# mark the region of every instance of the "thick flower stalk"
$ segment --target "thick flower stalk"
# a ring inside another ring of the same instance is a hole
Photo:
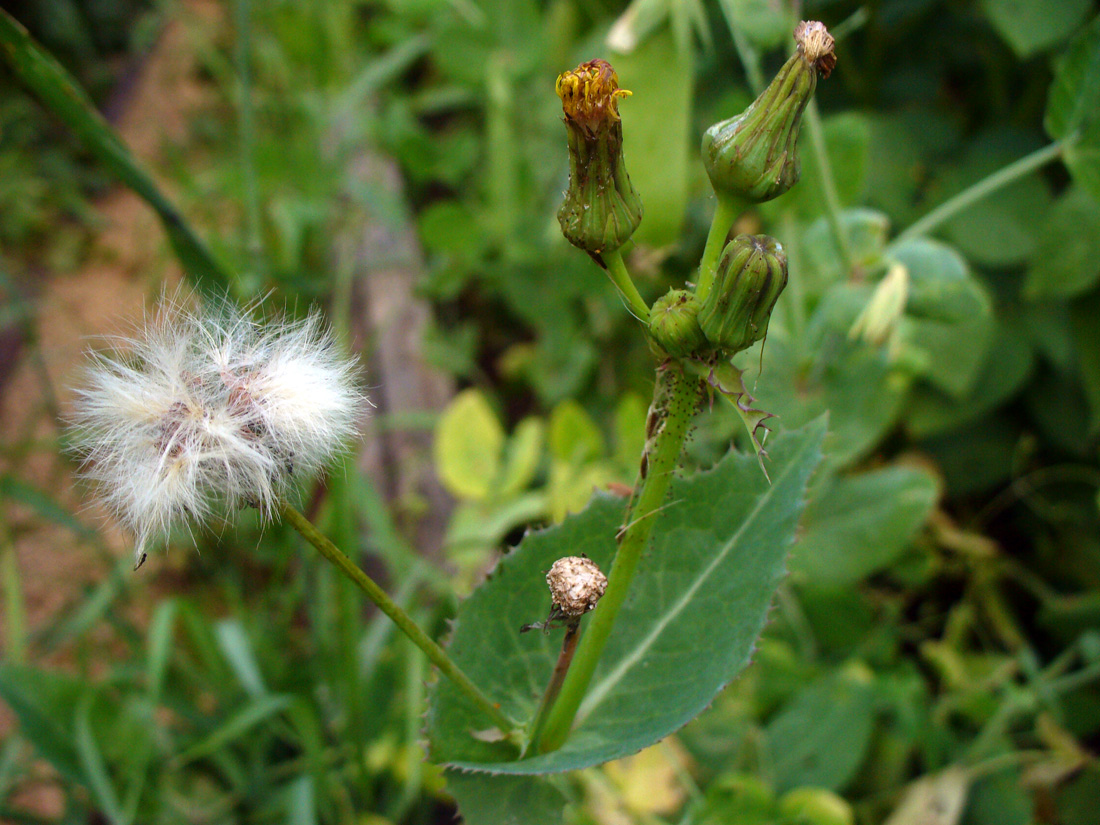
[[[101,500],[135,536],[135,562],[140,566],[149,545],[178,523],[203,523],[220,511],[251,505],[268,517],[277,511],[296,478],[314,474],[329,462],[355,432],[355,422],[365,399],[356,385],[357,362],[342,353],[316,313],[302,320],[279,319],[260,325],[229,302],[210,307],[191,300],[165,298],[132,337],[114,340],[107,351],[94,355],[74,404],[72,438],[85,477],[95,483]]]

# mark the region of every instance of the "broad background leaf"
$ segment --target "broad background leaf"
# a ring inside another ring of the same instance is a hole
[[[1095,198],[1100,201],[1100,16],[1080,32],[1057,63],[1055,77],[1049,93],[1044,125],[1052,138],[1062,139],[1079,130],[1081,137],[1064,153],[1064,160],[1075,180]]]
[[[1083,21],[1092,5],[1091,0],[982,0],[982,7],[993,26],[1018,56],[1025,57],[1055,45],[1071,35]]]
[[[466,773],[452,770],[446,773],[448,791],[455,797],[464,825],[561,825],[566,798],[546,778],[538,776],[508,776]]]
[[[705,708],[719,690],[747,665],[784,568],[809,476],[819,461],[826,422],[821,418],[801,430],[782,434],[769,443],[771,486],[750,454],[730,454],[712,470],[673,482],[668,506],[655,527],[652,541],[578,716],[578,726],[561,750],[518,762],[511,747],[472,736],[488,725],[446,681],[437,684],[428,714],[431,759],[475,770],[518,774],[555,772],[590,766],[631,754],[675,731]],[[549,606],[543,575],[557,557],[584,553],[608,570],[625,502],[600,493],[584,512],[557,527],[531,535],[499,564],[487,583],[460,607],[449,653],[514,720],[529,720],[548,680],[561,634],[517,633],[520,625],[544,617]]]

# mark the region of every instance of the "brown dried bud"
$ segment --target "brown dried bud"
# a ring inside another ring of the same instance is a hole
[[[801,21],[795,29],[794,37],[798,45],[798,49],[807,61],[816,66],[823,78],[828,78],[836,63],[836,57],[834,52],[835,40],[828,32],[824,24],[817,21]]]
[[[606,590],[607,580],[596,564],[586,557],[566,557],[555,561],[545,579],[550,589],[554,606],[560,609],[561,613],[570,618],[578,617],[593,609]]]

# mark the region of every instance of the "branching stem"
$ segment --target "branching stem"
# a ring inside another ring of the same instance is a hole
[[[604,252],[601,256],[605,264],[607,273],[619,291],[631,313],[644,324],[649,324],[650,309],[638,291],[626,267],[620,251],[616,250],[611,252]]]
[[[1040,149],[1004,167],[952,197],[901,232],[886,250],[887,254],[904,241],[926,235],[971,205],[1053,161],[1061,158],[1066,148],[1077,140],[1078,135],[1074,134]]]
[[[594,611],[589,625],[582,637],[557,699],[551,708],[537,740],[531,742],[531,753],[546,752],[559,748],[567,738],[619,612],[628,594],[644,549],[648,545],[656,514],[665,498],[701,392],[699,379],[685,375],[678,364],[671,363],[658,370],[652,413],[659,416],[656,432],[650,434],[646,449],[647,468],[638,493],[626,517],[626,526],[608,577],[607,589]]]
[[[715,211],[700,264],[699,275],[695,291],[698,300],[700,304],[706,296],[713,282],[718,263],[727,238],[739,211],[739,203],[728,195],[718,193]]]
[[[512,733],[516,726],[470,679],[449,657],[444,650],[417,625],[403,609],[311,523],[303,514],[289,504],[282,503],[281,516],[341,572],[366,594],[428,658],[472,702],[506,735]]]

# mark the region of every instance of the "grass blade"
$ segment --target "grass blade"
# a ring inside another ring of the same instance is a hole
[[[187,273],[200,288],[225,293],[232,282],[229,274],[215,259],[175,207],[164,195],[72,77],[51,55],[35,43],[25,28],[6,11],[0,8],[0,58],[6,61],[18,77],[41,101],[51,113],[65,123],[107,168],[155,210],[163,224],[175,253]]]

